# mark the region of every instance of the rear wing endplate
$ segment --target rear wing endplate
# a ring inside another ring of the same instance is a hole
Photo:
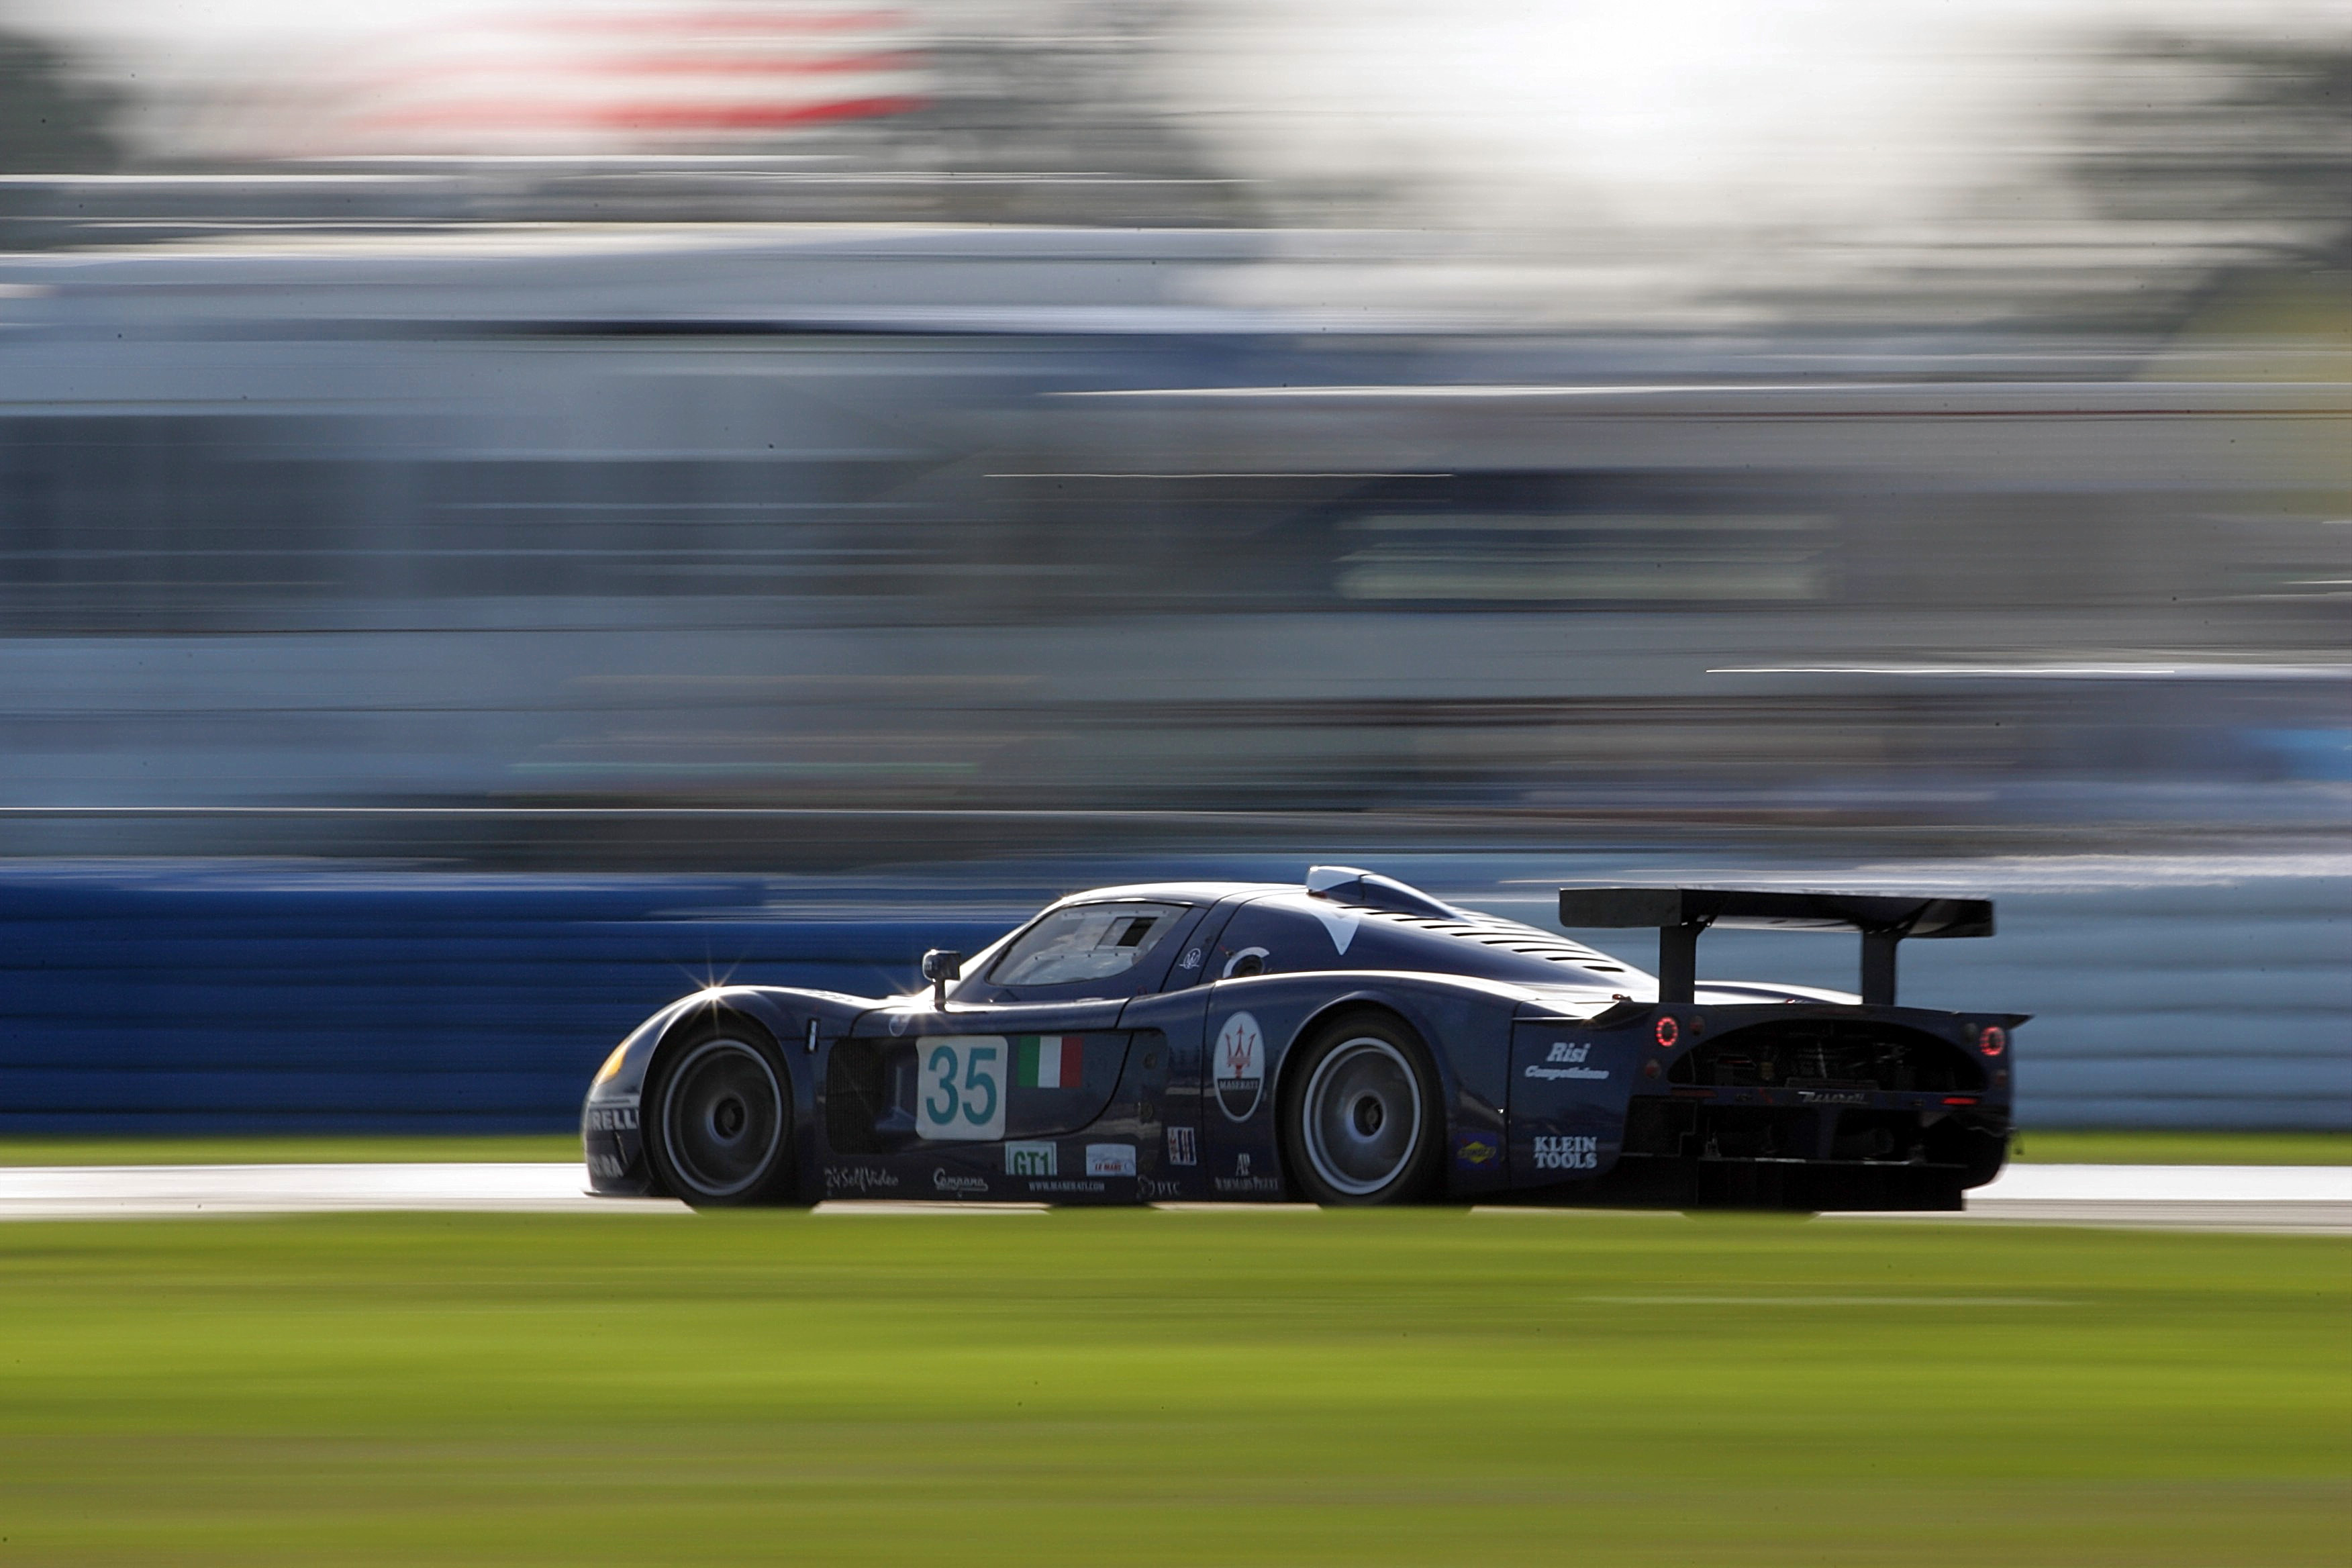
[[[1896,993],[1895,946],[1906,938],[1987,938],[1994,933],[1993,904],[1990,900],[1828,892],[1687,888],[1562,888],[1559,892],[1559,923],[1570,929],[1656,927],[1660,933],[1658,973],[1660,1002],[1687,1004],[1695,998],[1696,937],[1711,926],[1747,929],[1851,931],[1862,934],[1860,994],[1864,1005],[1894,1005]]]

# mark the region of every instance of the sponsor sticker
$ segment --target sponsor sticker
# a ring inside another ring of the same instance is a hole
[[[828,1190],[859,1194],[897,1189],[900,1184],[897,1174],[884,1168],[863,1166],[830,1166],[824,1169],[823,1179]]]
[[[615,1156],[599,1153],[591,1153],[586,1156],[586,1165],[592,1176],[616,1179],[626,1175],[626,1167],[625,1162]]]
[[[1057,1145],[1051,1142],[1011,1142],[1004,1145],[1004,1170],[1006,1174],[1018,1176],[1050,1177],[1057,1174]]]
[[[1137,1149],[1133,1144],[1113,1143],[1090,1143],[1086,1146],[1086,1174],[1090,1177],[1134,1177],[1137,1173]]]
[[[1543,1080],[1573,1079],[1607,1079],[1611,1075],[1607,1069],[1583,1066],[1591,1048],[1590,1042],[1574,1043],[1557,1040],[1551,1044],[1546,1062],[1542,1064],[1530,1064],[1523,1069],[1527,1079]]]
[[[1143,1177],[1139,1183],[1139,1195],[1146,1201],[1176,1199],[1182,1195],[1181,1184],[1174,1181]]]
[[[591,1131],[634,1131],[639,1129],[638,1106],[632,1104],[608,1107],[591,1106],[586,1111],[583,1120],[583,1130]]]
[[[1598,1137],[1575,1135],[1557,1136],[1538,1135],[1533,1141],[1533,1162],[1536,1168],[1541,1170],[1594,1170],[1598,1163]]]
[[[1190,1126],[1168,1125],[1165,1130],[1167,1143],[1167,1161],[1172,1166],[1197,1166],[1198,1159],[1196,1130]]]
[[[916,1047],[917,1077],[914,1110],[919,1136],[930,1141],[993,1141],[1003,1137],[1005,1114],[1003,1088],[1009,1042],[1002,1036],[919,1037]]]
[[[1237,1156],[1234,1173],[1231,1177],[1217,1177],[1213,1179],[1213,1184],[1218,1193],[1244,1194],[1281,1194],[1282,1184],[1277,1176],[1255,1174],[1253,1171],[1253,1155],[1245,1151]]]
[[[984,1194],[991,1191],[986,1178],[974,1175],[965,1175],[950,1173],[943,1167],[935,1167],[932,1175],[932,1184],[935,1190],[944,1194]]]
[[[1471,1169],[1482,1169],[1496,1163],[1501,1155],[1500,1144],[1494,1139],[1482,1134],[1469,1133],[1456,1133],[1454,1156],[1457,1165]]]
[[[1098,1180],[1058,1179],[1031,1180],[1027,1184],[1027,1190],[1033,1194],[1057,1193],[1084,1193],[1099,1194],[1106,1191],[1105,1182]]]
[[[1261,1029],[1252,1015],[1244,1011],[1226,1019],[1216,1038],[1213,1056],[1214,1088],[1220,1106],[1229,1121],[1246,1121],[1261,1103],[1265,1073],[1265,1047]]]

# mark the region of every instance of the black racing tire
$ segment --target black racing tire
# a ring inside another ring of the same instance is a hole
[[[641,1125],[649,1159],[660,1184],[670,1194],[698,1209],[792,1204],[796,1185],[793,1142],[793,1097],[782,1054],[763,1030],[740,1020],[719,1018],[697,1025],[690,1032],[664,1044],[645,1099]]]
[[[1445,1131],[1438,1075],[1425,1046],[1402,1020],[1384,1013],[1354,1013],[1322,1026],[1302,1044],[1286,1068],[1279,1121],[1286,1165],[1305,1197],[1323,1206],[1390,1206],[1427,1201],[1437,1193]]]

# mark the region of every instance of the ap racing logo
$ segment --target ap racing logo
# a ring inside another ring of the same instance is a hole
[[[1221,1109],[1231,1121],[1246,1121],[1261,1102],[1265,1074],[1265,1051],[1262,1032],[1253,1016],[1245,1012],[1234,1014],[1224,1024],[1216,1039],[1213,1057],[1214,1088]]]

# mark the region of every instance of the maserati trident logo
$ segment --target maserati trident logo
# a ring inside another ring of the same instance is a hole
[[[1254,1016],[1246,1012],[1234,1014],[1223,1024],[1214,1045],[1215,1091],[1222,1110],[1231,1121],[1245,1121],[1255,1113],[1262,1099],[1265,1072],[1265,1051],[1262,1033]]]

